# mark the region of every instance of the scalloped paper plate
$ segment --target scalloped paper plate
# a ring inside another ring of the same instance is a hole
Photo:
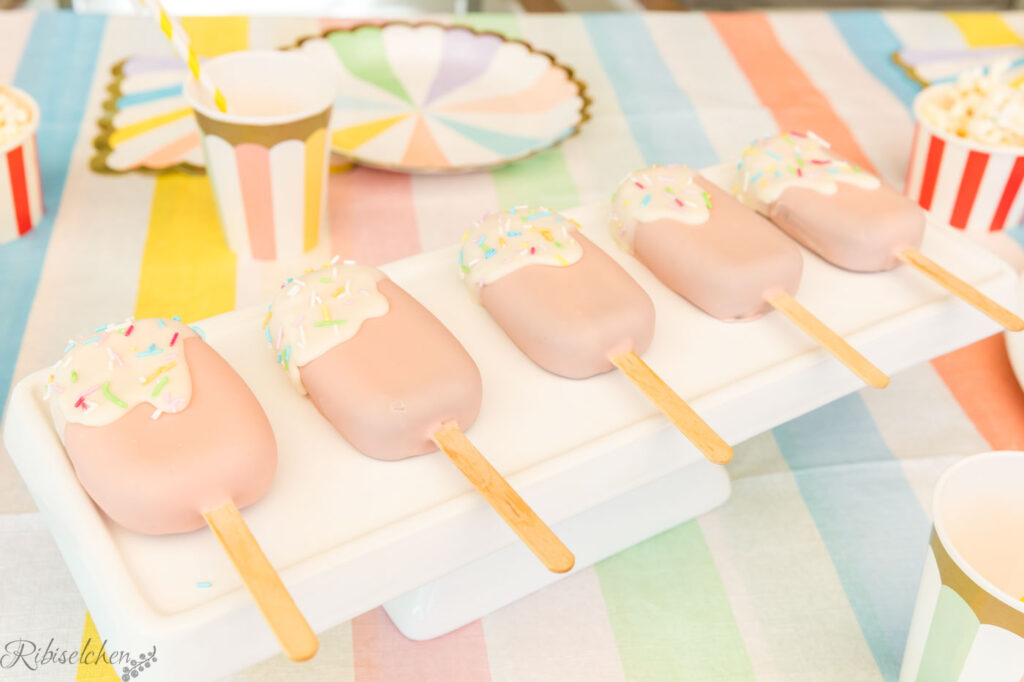
[[[587,119],[589,103],[583,84],[551,55],[534,49],[529,44],[493,33],[431,23],[392,22],[331,31],[321,37],[302,41],[298,49],[336,64],[341,85],[332,120],[332,150],[360,164],[413,173],[451,173],[488,169],[522,159],[554,146],[576,133]]]

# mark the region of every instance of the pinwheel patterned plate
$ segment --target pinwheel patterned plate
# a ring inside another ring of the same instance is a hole
[[[318,58],[336,63],[340,89],[332,120],[332,150],[361,164],[415,173],[449,173],[487,169],[521,159],[554,146],[576,133],[587,119],[589,103],[584,86],[567,67],[522,41],[507,39],[495,33],[429,23],[391,22],[383,25],[331,31],[321,37],[303,41],[298,48]]]

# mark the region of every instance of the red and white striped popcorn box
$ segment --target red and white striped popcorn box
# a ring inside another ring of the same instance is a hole
[[[1024,148],[986,145],[938,129],[921,115],[922,103],[946,85],[935,85],[920,92],[914,102],[916,125],[904,193],[916,201],[936,219],[971,233],[983,233],[1015,227],[1024,220],[1024,194],[1021,189],[1024,178]]]
[[[0,93],[16,99],[18,103],[27,106],[31,112],[29,126],[10,142],[0,144],[0,244],[11,241],[30,231],[42,217],[44,211],[42,187],[37,144],[37,133],[39,118],[38,104],[27,94],[15,88],[0,86]]]

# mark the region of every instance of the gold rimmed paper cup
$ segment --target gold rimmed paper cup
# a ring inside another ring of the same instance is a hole
[[[0,85],[0,95],[12,99],[16,105],[28,110],[29,119],[26,125],[22,126],[12,135],[0,135],[0,244],[14,240],[30,231],[43,215],[44,209],[37,140],[37,133],[40,115],[38,105],[32,97],[20,89]]]
[[[325,227],[329,121],[336,94],[336,77],[328,66],[298,52],[266,51],[231,52],[203,63],[227,101],[227,113],[218,110],[211,95],[194,78],[186,83],[184,92],[195,113],[201,133],[207,171],[213,185],[219,216],[230,248],[239,255],[261,260],[292,259],[315,248]]]
[[[901,670],[899,682],[1020,682],[1024,676],[1024,545],[1024,452],[994,452],[966,458],[946,471],[937,484],[933,502],[933,530]]]

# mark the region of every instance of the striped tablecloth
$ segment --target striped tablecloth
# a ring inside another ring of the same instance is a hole
[[[730,503],[434,642],[415,643],[402,639],[379,608],[324,634],[320,656],[303,668],[275,658],[243,673],[247,679],[299,679],[317,673],[325,679],[460,681],[730,680],[896,680],[926,545],[930,491],[940,472],[960,455],[996,448],[1024,448],[1024,397],[1011,372],[1000,336],[894,376],[890,389],[854,394],[741,445],[729,467],[735,489]],[[362,169],[331,176],[332,246],[342,256],[377,264],[450,243],[484,209],[532,200],[565,207],[605,198],[627,170],[649,163],[680,161],[701,167],[735,155],[749,138],[782,129],[812,129],[855,160],[900,186],[907,162],[912,124],[908,106],[918,88],[890,59],[901,46],[924,48],[1019,43],[1024,35],[1024,14],[955,14],[861,11],[754,14],[483,15],[471,22],[527,39],[575,67],[594,97],[593,119],[580,135],[555,150],[493,173],[448,178],[403,176]],[[187,174],[100,176],[87,169],[109,66],[132,53],[164,51],[158,28],[138,18],[0,12],[0,82],[11,82],[36,96],[43,110],[39,141],[47,215],[30,236],[0,248],[0,406],[15,379],[57,358],[69,335],[129,314],[197,319],[259,301],[276,285],[265,271],[238,263],[222,241],[208,180]],[[71,649],[99,637],[51,539],[6,456],[0,456],[0,642],[27,639]],[[276,46],[324,29],[333,22],[220,18],[185,21],[200,52],[210,54],[253,46]],[[52,664],[37,672],[0,668],[0,679],[117,679],[109,666]],[[1020,264],[1024,254],[1012,234],[993,237],[993,246]]]

